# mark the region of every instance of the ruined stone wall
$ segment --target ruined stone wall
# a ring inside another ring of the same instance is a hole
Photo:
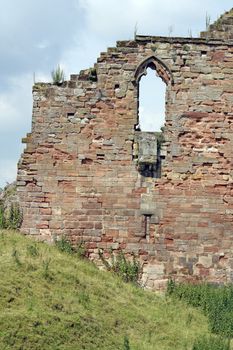
[[[90,259],[98,259],[98,248],[106,253],[110,247],[115,251],[122,249],[129,254],[136,253],[143,266],[143,284],[152,289],[163,288],[170,275],[178,279],[195,280],[201,279],[223,282],[233,280],[233,227],[233,162],[232,158],[233,140],[233,44],[228,34],[227,38],[170,38],[137,36],[134,41],[120,41],[117,46],[101,54],[93,70],[82,71],[60,86],[49,84],[36,84],[33,89],[33,108],[32,131],[24,140],[26,147],[19,164],[18,177],[18,190],[24,214],[22,231],[40,238],[50,240],[57,236],[66,235],[74,244],[81,241],[85,242]],[[147,67],[152,67],[167,85],[166,100],[166,115],[161,178],[140,172],[140,131],[134,129],[138,122],[138,84]]]

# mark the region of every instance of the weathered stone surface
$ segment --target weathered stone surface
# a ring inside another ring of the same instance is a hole
[[[157,140],[156,133],[148,132],[140,132],[139,130],[139,132],[135,134],[135,140],[138,144],[138,161],[141,162],[156,163],[157,161]]]
[[[125,251],[128,255],[135,253],[143,266],[142,284],[150,289],[164,288],[169,277],[185,280],[200,280],[220,282],[231,282],[233,274],[233,206],[232,202],[233,192],[233,114],[232,110],[233,78],[233,54],[232,27],[225,30],[232,18],[232,10],[226,14],[200,38],[174,38],[136,36],[135,41],[118,41],[117,46],[100,55],[95,67],[71,76],[71,80],[60,86],[48,84],[35,84],[33,92],[32,132],[24,140],[27,145],[18,167],[18,193],[24,214],[22,231],[42,239],[51,240],[56,236],[66,235],[74,244],[81,241],[85,242],[90,259],[98,260],[98,250],[102,249],[107,257],[109,248]],[[148,67],[152,67],[167,85],[164,141],[158,149],[154,136],[149,143],[136,128],[138,124],[138,91],[140,79]]]

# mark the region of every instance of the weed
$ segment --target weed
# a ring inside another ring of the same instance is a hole
[[[193,37],[192,32],[192,31],[189,27],[188,31],[188,35],[191,39]]]
[[[79,258],[83,258],[85,257],[87,252],[86,249],[85,245],[83,241],[82,241],[78,243],[76,249],[77,254]]]
[[[136,38],[138,30],[138,22],[136,22],[134,28],[134,40],[136,40]]]
[[[55,240],[55,244],[59,251],[64,252],[69,254],[73,254],[74,252],[74,250],[70,242],[66,237],[63,236],[59,239],[57,239]]]
[[[113,250],[110,250],[111,262],[107,261],[103,254],[103,252],[99,250],[99,254],[100,258],[107,270],[112,271],[117,274],[126,282],[132,282],[136,284],[138,281],[140,275],[141,269],[140,264],[136,259],[134,254],[132,260],[126,259],[125,254],[121,251],[116,255],[113,254]]]
[[[4,208],[3,204],[0,205],[0,229],[17,229],[21,226],[22,220],[22,214],[20,209],[18,203],[12,203],[10,206],[10,208],[8,210]]]
[[[205,21],[206,31],[208,31],[210,26],[211,18],[209,14],[207,12],[206,14]]]
[[[167,295],[171,295],[175,292],[176,284],[174,280],[173,279],[169,279],[167,285]]]
[[[95,68],[91,68],[93,69],[90,69],[89,73],[88,78],[90,81],[95,82],[97,81],[97,72]]]
[[[19,258],[19,254],[16,248],[13,248],[12,252],[12,256],[15,262],[18,266],[21,266],[22,264]]]
[[[183,50],[188,52],[189,50],[190,52],[190,45],[185,44],[184,46],[183,44]]]
[[[168,28],[168,36],[171,37],[173,32],[173,28],[174,29],[172,25],[171,24]]]
[[[6,220],[6,224],[8,229],[16,229],[20,227],[22,222],[22,214],[20,209],[18,203],[12,203],[9,210],[8,216]]]
[[[130,345],[128,336],[126,336],[124,337],[123,350],[130,350]]]
[[[53,80],[53,84],[58,85],[62,84],[64,81],[65,77],[64,72],[61,68],[59,64],[56,69],[51,72],[52,80]]]
[[[51,259],[45,259],[47,260],[43,260],[42,263],[43,270],[42,272],[42,276],[48,281],[52,281],[53,279],[52,275],[49,269],[49,264],[50,266]]]
[[[27,251],[28,255],[34,257],[38,257],[39,255],[39,250],[37,246],[35,245],[37,244],[32,244],[27,246]]]
[[[55,239],[55,244],[58,249],[60,252],[64,252],[68,254],[74,254],[76,253],[79,258],[84,258],[86,255],[86,249],[85,245],[83,241],[79,242],[76,247],[73,247],[69,240],[64,236],[63,235],[60,239],[58,238]]]

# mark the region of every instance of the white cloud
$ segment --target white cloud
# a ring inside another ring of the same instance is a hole
[[[168,35],[169,27],[173,26],[173,35],[187,35],[190,28],[197,37],[201,29],[205,30],[205,17],[207,12],[214,21],[217,16],[223,12],[224,6],[229,10],[232,6],[232,0],[227,0],[220,2],[217,0],[176,0],[176,2],[169,0],[157,1],[159,0],[97,0],[82,0],[81,3],[86,13],[86,28],[91,35],[101,40],[108,40],[111,38],[118,40],[133,38],[135,24],[138,24],[138,34],[163,35]]]
[[[74,45],[74,34],[78,33],[82,26],[84,17],[80,15],[80,10],[74,6],[74,1],[59,0],[53,1],[42,0],[38,1],[22,0],[18,3],[13,0],[0,0],[1,7],[0,16],[0,33],[1,49],[0,62],[1,90],[7,86],[6,79],[10,76],[16,76],[22,73],[38,71],[38,70],[49,71],[53,68],[55,62],[59,60],[64,51],[68,49]]]

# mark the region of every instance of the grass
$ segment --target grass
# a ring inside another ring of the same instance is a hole
[[[0,230],[0,349],[37,350],[95,350],[122,350],[126,349],[135,350],[192,350],[196,339],[210,336],[207,318],[198,310],[187,305],[182,301],[175,301],[171,298],[144,291],[130,284],[126,284],[118,277],[108,272],[100,271],[91,263],[79,258],[78,254],[62,252],[55,246],[37,242],[14,231]]]
[[[223,339],[225,338],[210,336],[212,337],[203,337],[199,339],[196,340],[193,346],[192,350],[230,350],[230,340],[228,339]]]

